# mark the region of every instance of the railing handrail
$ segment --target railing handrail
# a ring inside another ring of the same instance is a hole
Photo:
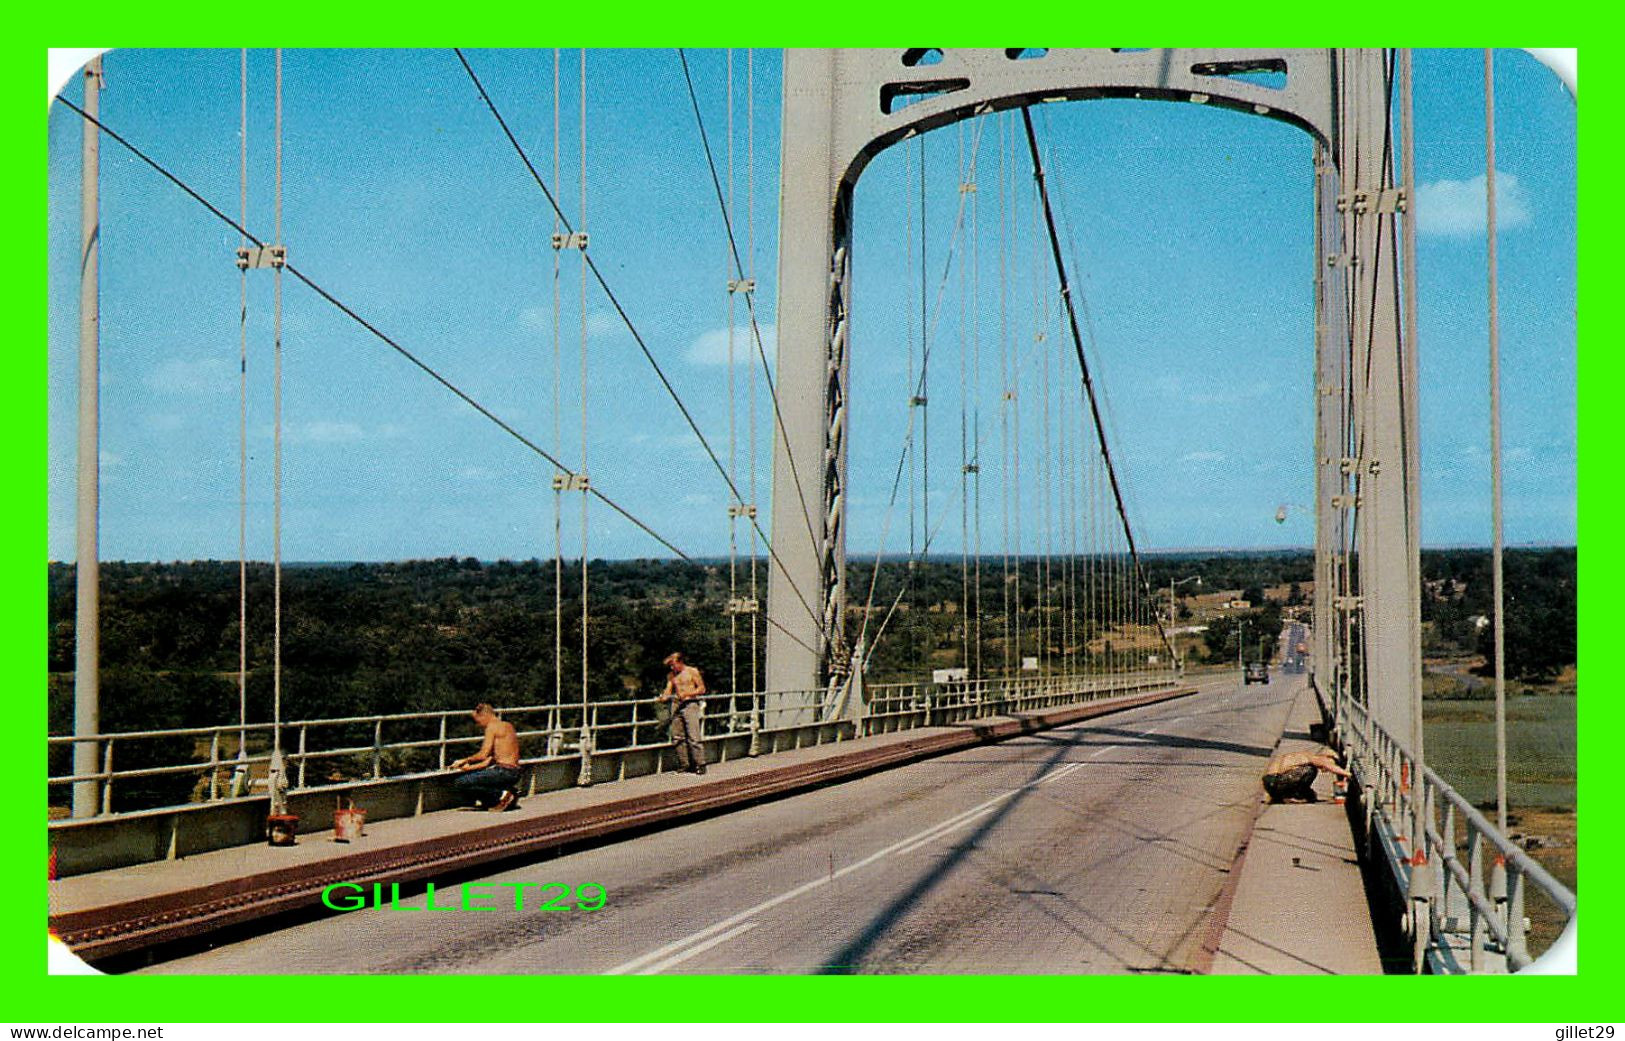
[[[1097,696],[1104,691],[1140,689],[1151,675],[1175,681],[1179,674],[1168,667],[1112,673],[1075,673],[994,677],[940,683],[921,681],[865,685],[866,704],[858,734],[926,726],[954,719],[971,718],[1032,703],[1053,704],[1056,697]],[[115,780],[192,774],[208,780],[207,802],[228,798],[223,773],[272,762],[271,751],[223,747],[223,740],[233,734],[275,732],[278,723],[260,721],[167,729],[106,732],[94,735],[47,735],[48,748],[93,743],[100,748],[100,770],[46,776],[49,788],[94,781],[101,785],[100,816],[110,816]],[[307,790],[305,765],[325,760],[371,756],[373,780],[420,776],[420,772],[407,770],[384,773],[384,757],[406,751],[438,748],[442,770],[449,747],[478,743],[479,733],[449,734],[447,721],[470,714],[462,708],[285,721],[279,729],[296,737],[284,740],[282,754],[289,767],[290,790]],[[629,753],[668,746],[668,739],[649,740],[639,730],[659,725],[656,713],[639,711],[662,700],[658,694],[602,701],[521,705],[502,709],[498,715],[510,718],[547,714],[540,727],[516,728],[521,739],[546,738],[547,750],[542,756],[522,757],[521,764],[532,765],[579,757],[585,762],[596,752]],[[750,735],[753,756],[760,736],[842,721],[829,718],[828,692],[819,688],[776,691],[707,692],[702,718],[719,726],[714,736]],[[115,751],[123,741],[210,737],[208,752],[183,763],[117,769]],[[371,725],[373,741],[336,748],[308,746],[306,736],[322,727]],[[438,735],[384,741],[385,724],[438,720]],[[627,743],[600,749],[601,737],[628,733]],[[630,718],[610,722],[602,716],[627,711]],[[125,813],[192,805],[191,800],[166,807],[145,807]],[[785,704],[769,704],[769,698],[785,699]]]

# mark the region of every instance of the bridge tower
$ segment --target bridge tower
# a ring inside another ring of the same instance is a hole
[[[917,49],[791,49],[784,56],[777,368],[784,437],[774,443],[773,536],[784,567],[770,577],[767,687],[775,691],[815,691],[840,681],[851,657],[845,624],[847,476],[854,187],[868,163],[883,149],[909,137],[981,114],[1049,101],[1130,98],[1214,105],[1292,123],[1316,141],[1316,493],[1315,682],[1329,695],[1334,683],[1368,700],[1373,716],[1407,747],[1415,747],[1412,706],[1420,691],[1418,459],[1414,348],[1401,341],[1395,229],[1405,196],[1391,174],[1397,144],[1388,120],[1392,75],[1382,49],[965,50]],[[1285,75],[1280,87],[1244,77],[1259,71]],[[810,612],[794,590],[809,591]]]

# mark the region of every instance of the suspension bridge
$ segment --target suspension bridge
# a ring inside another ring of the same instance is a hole
[[[525,185],[541,218],[547,425],[526,424],[300,254],[298,225],[283,218],[283,55],[276,51],[269,89],[239,60],[239,205],[200,189],[185,163],[102,116],[102,59],[56,105],[84,124],[78,562],[98,561],[98,299],[100,150],[118,150],[118,175],[160,184],[236,243],[238,334],[238,693],[236,715],[163,729],[112,732],[99,726],[98,567],[77,567],[73,732],[51,736],[52,931],[85,957],[127,968],[162,952],[156,971],[1376,972],[1500,972],[1527,966],[1525,899],[1548,900],[1572,921],[1576,898],[1507,837],[1504,801],[1492,823],[1427,766],[1421,723],[1419,435],[1411,56],[1406,50],[786,50],[782,65],[776,295],[771,324],[758,290],[754,56],[728,55],[720,128],[689,54],[674,53],[724,243],[716,304],[726,318],[723,422],[699,404],[589,223],[589,55],[551,54],[551,134],[522,125],[473,52],[447,55],[447,83],[483,120],[486,176]],[[1044,106],[1093,99],[1138,99],[1226,109],[1283,123],[1308,135],[1312,199],[1314,564],[1311,615],[1278,639],[1307,673],[1277,671],[1256,694],[1235,671],[1187,669],[1175,574],[1159,575],[1143,544],[1060,180],[1067,171]],[[489,423],[514,452],[545,464],[551,585],[532,696],[498,706],[520,738],[524,810],[495,819],[455,812],[444,770],[475,744],[462,705],[354,716],[285,714],[283,655],[284,286]],[[613,525],[664,558],[715,570],[725,637],[704,698],[705,779],[675,776],[659,699],[593,672],[615,634],[595,625],[593,547]],[[612,318],[660,398],[613,409],[624,424],[666,422],[697,448],[706,479],[725,492],[726,560],[708,553],[637,493],[640,473],[594,439],[593,389],[630,378],[594,352],[589,299]],[[854,268],[871,248],[908,288],[894,318],[904,363],[891,391],[895,444],[869,435],[853,359],[868,352]],[[272,635],[266,661],[250,661],[250,405],[270,384]],[[1270,755],[1319,741],[1342,748],[1354,779],[1316,806],[1260,807],[1256,781]],[[859,241],[859,178],[889,150],[901,225],[881,247]],[[250,104],[269,93],[274,105],[271,221],[251,212]],[[432,884],[478,900],[520,885],[511,913],[439,926]],[[589,911],[525,903],[524,884],[592,882],[607,896]],[[335,796],[367,809],[367,835],[343,846],[327,841]],[[158,777],[192,782],[189,799],[141,805],[124,794]],[[1329,916],[1318,947],[1279,927],[1283,907]],[[299,846],[266,849],[267,814],[302,832]],[[251,712],[250,674],[271,671],[269,715]],[[333,885],[354,885],[368,906],[348,912],[330,902]],[[946,176],[951,205],[927,206]]]

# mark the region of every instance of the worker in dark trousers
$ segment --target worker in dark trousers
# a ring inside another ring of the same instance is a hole
[[[663,660],[670,672],[664,691],[660,696],[661,702],[676,699],[671,722],[671,732],[679,768],[697,774],[704,774],[706,770],[702,736],[703,696],[708,692],[700,670],[685,662],[680,652],[675,652]]]
[[[1261,780],[1271,802],[1299,801],[1316,802],[1318,797],[1312,788],[1321,769],[1346,778],[1352,775],[1337,763],[1337,753],[1328,746],[1312,752],[1291,752],[1278,755],[1271,759]]]

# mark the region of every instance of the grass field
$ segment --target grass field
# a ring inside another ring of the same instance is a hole
[[[1507,700],[1508,830],[1557,880],[1577,892],[1576,741],[1576,697],[1571,694],[1511,696]],[[1440,776],[1494,820],[1495,780],[1494,706],[1492,700],[1426,700],[1424,704],[1425,752],[1429,764]],[[1548,947],[1561,928],[1562,917],[1544,900],[1532,891],[1526,902],[1526,913],[1531,921],[1530,950],[1537,953]]]

